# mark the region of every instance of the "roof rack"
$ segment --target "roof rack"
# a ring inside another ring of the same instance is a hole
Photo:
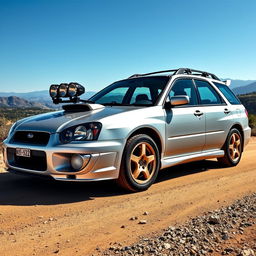
[[[129,77],[130,78],[135,78],[152,75],[155,74],[165,73],[169,73],[172,72],[172,75],[184,74],[191,75],[197,75],[205,77],[208,77],[217,80],[221,81],[220,80],[217,76],[211,73],[204,71],[197,70],[186,68],[180,68],[178,69],[166,70],[154,72],[142,74],[135,74]]]

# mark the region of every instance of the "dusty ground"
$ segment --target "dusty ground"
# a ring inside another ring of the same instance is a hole
[[[148,191],[134,194],[126,194],[122,192],[110,182],[104,183],[58,183],[18,176],[7,173],[0,173],[0,255],[8,256],[20,255],[49,255],[53,254],[64,255],[88,255],[98,249],[97,252],[108,247],[111,242],[119,242],[123,244],[128,244],[137,240],[139,236],[156,234],[162,228],[182,222],[190,217],[199,215],[206,211],[215,209],[228,204],[245,195],[256,191],[256,168],[255,164],[256,148],[256,140],[252,139],[245,152],[241,162],[237,167],[220,169],[216,161],[204,161],[180,166],[163,171],[158,180]],[[138,224],[139,219],[146,219],[148,224],[142,225]],[[138,221],[129,221],[131,216],[138,216]],[[146,211],[150,214],[142,215]],[[125,228],[121,228],[124,224]]]
[[[4,172],[5,171],[3,167],[3,159],[1,151],[0,154],[0,173]],[[0,152],[1,150],[1,145],[0,147]]]

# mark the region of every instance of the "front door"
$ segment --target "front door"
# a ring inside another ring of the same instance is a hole
[[[173,96],[183,95],[187,95],[190,101],[189,104],[182,106],[177,106],[170,109],[166,110],[166,144],[165,157],[170,157],[186,155],[194,153],[200,153],[205,145],[205,115],[202,110],[202,109],[198,104],[198,99],[194,84],[191,79],[176,79],[174,83],[169,94],[169,98]]]

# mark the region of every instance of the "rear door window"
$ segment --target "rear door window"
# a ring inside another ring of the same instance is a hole
[[[200,104],[207,105],[218,105],[224,103],[222,99],[219,95],[215,90],[208,82],[200,80],[194,80],[198,90],[200,100]]]
[[[214,82],[214,83],[216,86],[223,94],[230,103],[236,105],[241,104],[241,102],[239,100],[227,85],[222,84]]]

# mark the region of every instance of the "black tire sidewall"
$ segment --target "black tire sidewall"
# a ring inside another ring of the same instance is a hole
[[[132,137],[127,144],[124,151],[122,160],[123,162],[123,169],[125,178],[128,183],[131,187],[133,189],[136,191],[141,191],[145,190],[151,186],[154,182],[158,174],[158,173],[160,166],[160,156],[158,148],[156,144],[153,139],[147,135],[139,135]],[[142,142],[146,142],[150,144],[155,152],[156,156],[156,169],[154,174],[149,181],[143,184],[140,184],[135,181],[132,176],[129,167],[130,169],[130,156],[132,152],[136,146],[137,145]]]

